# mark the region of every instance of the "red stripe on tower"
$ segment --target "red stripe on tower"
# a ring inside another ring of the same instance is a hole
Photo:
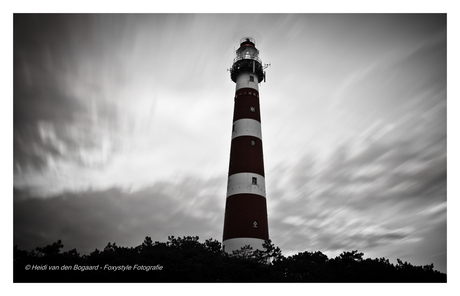
[[[223,235],[223,245],[224,251],[231,254],[234,250],[238,250],[245,245],[249,245],[254,249],[262,250],[264,241],[269,239],[263,155],[258,84],[264,79],[265,74],[262,62],[258,56],[259,52],[255,46],[254,39],[246,37],[240,40],[240,46],[236,53],[231,70],[231,78],[236,84],[229,169]]]

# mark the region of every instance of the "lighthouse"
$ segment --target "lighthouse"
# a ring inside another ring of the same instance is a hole
[[[229,166],[225,210],[223,234],[223,250],[230,254],[246,245],[251,246],[253,250],[263,250],[263,242],[269,239],[266,194],[261,127],[261,121],[258,84],[265,79],[265,69],[259,56],[259,51],[255,46],[255,40],[249,37],[241,38],[240,46],[237,50],[230,72],[232,81],[236,83],[236,89],[234,99],[234,107]]]

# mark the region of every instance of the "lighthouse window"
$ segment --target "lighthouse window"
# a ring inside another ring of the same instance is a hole
[[[254,82],[254,76],[250,76],[250,78],[249,76],[250,80],[249,78],[250,82]]]
[[[250,107],[251,112],[255,112],[255,107],[253,106]]]
[[[259,221],[255,220],[253,222],[253,228],[258,228],[258,222]]]
[[[256,177],[252,177],[252,185],[257,185],[257,178]]]
[[[255,146],[256,143],[255,140],[251,140],[251,145],[254,146]]]

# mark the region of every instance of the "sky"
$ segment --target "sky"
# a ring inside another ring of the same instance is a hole
[[[306,251],[321,251],[331,259],[344,251],[359,250],[367,258],[386,258],[395,264],[397,258],[415,265],[433,264],[436,270],[447,272],[447,26],[445,14],[212,14],[128,14],[14,15],[13,114],[13,225],[14,244],[28,251],[62,239],[65,251],[76,248],[80,255],[103,249],[110,241],[122,246],[139,246],[147,235],[154,241],[167,241],[168,236],[199,236],[201,241],[211,238],[221,241],[222,237],[235,86],[228,73],[241,37],[254,37],[263,63],[269,64],[266,82],[259,85],[270,240],[287,256]]]

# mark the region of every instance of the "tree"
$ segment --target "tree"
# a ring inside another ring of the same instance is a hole
[[[354,250],[350,252],[346,251],[341,253],[338,258],[343,262],[345,263],[352,264],[356,262],[362,262],[364,253],[358,253],[358,251],[356,250]]]
[[[58,241],[52,244],[42,248],[38,247],[35,249],[38,251],[38,255],[39,257],[44,256],[48,256],[57,255],[60,251],[61,248],[63,248],[63,245],[60,239]]]
[[[285,280],[297,282],[326,282],[330,280],[330,273],[328,269],[328,265],[329,261],[326,255],[318,251],[316,252],[309,252],[307,251],[296,254],[276,263],[275,265],[282,273]]]
[[[223,252],[222,251],[222,247],[220,242],[216,240],[211,239],[207,239],[204,244],[206,250],[210,252],[215,254]]]
[[[238,250],[233,250],[232,253],[233,256],[243,259],[253,259],[254,257],[254,253],[252,247],[249,245],[245,245]]]
[[[147,235],[143,242],[141,247],[143,248],[141,249],[147,249],[153,247],[153,244],[152,239],[148,236]]]

